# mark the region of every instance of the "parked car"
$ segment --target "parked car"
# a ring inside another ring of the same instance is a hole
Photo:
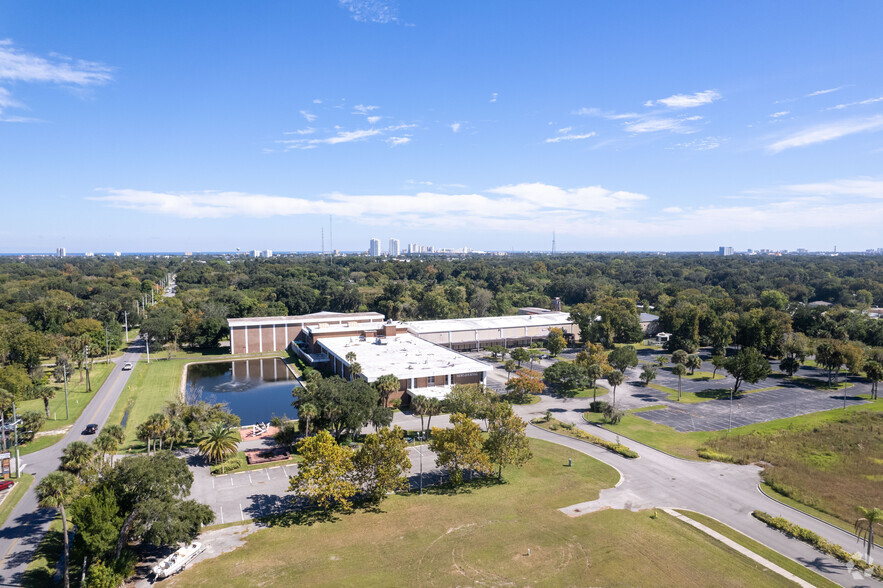
[[[0,481],[0,491],[2,491],[10,488],[14,485],[14,481],[8,480],[4,481]]]
[[[98,425],[96,424],[89,424],[85,427],[84,434],[94,434],[96,433],[98,429]]]
[[[127,362],[123,365],[122,370],[132,370],[133,366],[131,362]]]

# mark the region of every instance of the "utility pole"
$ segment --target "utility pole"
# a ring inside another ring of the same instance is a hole
[[[16,459],[16,478],[19,478],[20,474],[19,471],[20,458],[18,442],[17,430],[18,422],[15,403],[14,400],[12,404],[13,410],[14,438],[15,449]]]
[[[64,420],[69,420],[69,413],[68,396],[67,375],[66,364],[63,364],[64,386],[65,399],[66,419]]]
[[[109,347],[108,330],[107,326],[105,326],[105,330],[106,350],[106,363],[110,363],[109,352]]]
[[[84,360],[86,372],[87,392],[92,392],[91,385],[89,364],[89,347],[87,343],[84,348]]]
[[[424,494],[423,493],[423,447],[422,445],[418,447],[420,458],[420,472],[419,479],[420,495]]]
[[[334,257],[333,238],[333,226],[332,222],[333,220],[333,216],[329,215],[329,240],[330,260],[333,265],[334,261]]]
[[[146,346],[147,363],[149,364],[150,362],[149,347],[149,335],[146,333],[144,333],[144,338]]]
[[[124,311],[125,331],[126,337],[126,341],[128,344],[129,340],[128,330],[127,317],[127,311]]]

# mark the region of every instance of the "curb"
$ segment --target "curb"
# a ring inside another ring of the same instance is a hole
[[[766,498],[794,511],[811,518],[851,537],[856,539],[861,540],[858,536],[851,532],[841,528],[831,523],[783,502],[765,493],[762,489],[759,483],[756,488],[758,492]],[[879,547],[875,540],[875,547]]]
[[[709,463],[714,460],[704,460],[700,459],[694,460],[681,457],[643,443],[627,436],[610,430],[596,423],[591,423],[583,419],[583,424],[596,427],[602,430],[615,434],[641,446],[663,454],[676,459],[690,463]]]

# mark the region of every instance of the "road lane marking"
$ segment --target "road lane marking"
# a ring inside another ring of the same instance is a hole
[[[241,518],[241,520],[244,520],[244,515],[242,509],[241,503],[240,502],[239,506]]]
[[[14,549],[20,538],[16,538],[12,543],[9,549],[4,555],[2,559],[0,559],[0,567],[2,567],[2,565],[5,561],[8,556],[12,551]]]
[[[267,475],[268,480],[272,479],[270,477],[269,470],[265,470]]]
[[[250,484],[254,484],[253,483],[250,473],[249,472],[248,476]]]
[[[214,490],[215,487],[215,480],[213,476],[212,478],[212,484]]]
[[[223,508],[221,507],[219,507],[220,512],[221,524],[224,524]]]

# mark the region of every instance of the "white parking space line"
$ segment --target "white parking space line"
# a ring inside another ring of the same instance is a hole
[[[242,509],[241,503],[240,502],[239,506],[241,518],[241,520],[244,520],[244,515]]]
[[[268,480],[272,479],[270,477],[269,470],[266,470],[266,472]]]
[[[250,485],[251,484],[253,484],[252,477],[251,479],[251,475],[249,472],[248,476]]]
[[[223,508],[221,507],[219,507],[220,513],[221,524],[224,524]]]
[[[214,490],[215,487],[215,481],[214,477],[210,478],[212,479],[212,484]]]

